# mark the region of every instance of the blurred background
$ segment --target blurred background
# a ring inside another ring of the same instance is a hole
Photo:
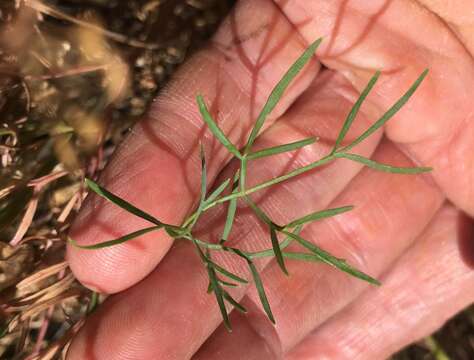
[[[92,177],[103,168],[114,149],[131,127],[147,110],[152,100],[174,70],[214,32],[222,19],[232,7],[233,0],[0,0],[0,307],[0,359],[58,359],[87,314],[95,308],[102,299],[77,283],[64,262],[65,234],[85,195],[82,185],[84,176]],[[455,318],[437,333],[397,354],[393,359],[474,359],[474,308],[470,308]]]

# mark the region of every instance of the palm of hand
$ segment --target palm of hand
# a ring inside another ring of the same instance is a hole
[[[473,162],[474,136],[473,109],[468,97],[474,87],[474,42],[462,14],[472,12],[469,4],[447,9],[426,0],[423,5],[412,1],[336,1],[326,2],[243,0],[210,45],[185,65],[157,102],[149,119],[142,121],[114,157],[102,180],[111,190],[170,223],[178,223],[195,204],[198,194],[198,144],[201,140],[213,154],[209,172],[210,180],[230,174],[227,153],[206,133],[193,100],[198,92],[213,100],[212,110],[220,125],[236,144],[243,145],[254,118],[269,91],[308,42],[323,34],[326,38],[317,58],[329,69],[322,69],[318,62],[308,67],[273,114],[272,125],[257,139],[257,149],[316,135],[323,140],[304,151],[279,156],[249,166],[250,182],[259,182],[320,157],[329,150],[352,103],[377,68],[385,73],[347,136],[354,138],[398,98],[424,68],[430,68],[430,75],[410,104],[385,128],[385,136],[372,137],[358,147],[359,153],[386,163],[408,166],[421,163],[435,167],[432,176],[397,176],[374,172],[344,160],[258,195],[258,201],[275,219],[284,221],[326,206],[356,205],[356,211],[305,228],[306,236],[331,252],[350,261],[371,275],[382,275],[383,288],[363,292],[367,286],[323,265],[289,262],[290,278],[283,276],[274,261],[266,264],[262,273],[277,322],[276,328],[266,322],[254,288],[241,295],[250,312],[245,316],[232,312],[235,333],[228,335],[220,325],[221,318],[214,299],[206,294],[207,278],[194,249],[186,244],[172,244],[164,235],[152,235],[124,245],[91,253],[69,248],[70,266],[82,282],[105,292],[123,292],[110,298],[86,325],[71,347],[70,359],[100,359],[229,358],[262,359],[286,356],[291,359],[318,358],[383,358],[406,343],[426,334],[474,298],[474,290],[467,287],[472,278],[465,239],[469,234],[466,219],[448,202],[474,216],[474,181]],[[93,200],[88,203],[75,228],[74,237],[82,243],[94,243],[137,229],[143,223],[112,207]],[[252,215],[244,213],[237,218],[233,244],[252,249],[267,247],[264,230]],[[202,237],[212,238],[222,230],[223,212],[211,212],[200,226]]]

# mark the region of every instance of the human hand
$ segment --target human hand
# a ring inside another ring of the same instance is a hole
[[[289,277],[283,275],[275,262],[266,263],[262,275],[277,323],[274,327],[265,318],[253,287],[239,293],[250,312],[245,316],[232,312],[233,334],[225,331],[215,299],[206,294],[207,275],[193,247],[180,243],[173,246],[166,234],[152,234],[125,244],[93,252],[69,247],[68,258],[72,269],[80,281],[103,292],[114,293],[89,320],[70,347],[70,359],[241,359],[306,358],[363,359],[384,358],[404,345],[428,333],[474,299],[472,264],[473,250],[468,244],[472,231],[460,210],[474,216],[474,173],[472,169],[474,149],[474,107],[468,99],[474,87],[473,65],[474,41],[468,15],[474,8],[469,2],[444,8],[433,1],[391,1],[329,1],[325,2],[242,0],[210,45],[185,64],[155,104],[148,118],[139,124],[116,153],[100,181],[107,188],[169,223],[179,223],[197,202],[199,183],[199,141],[212,153],[209,166],[209,181],[227,177],[232,167],[228,154],[213,140],[200,119],[194,98],[199,92],[212,101],[213,114],[234,143],[243,145],[256,114],[273,86],[308,43],[320,36],[325,37],[317,58],[292,85],[255,145],[261,148],[318,135],[322,140],[297,154],[283,155],[250,165],[248,182],[260,182],[294,167],[314,161],[330,150],[346,115],[358,95],[376,69],[383,69],[383,75],[364,105],[347,138],[354,138],[390,106],[426,67],[431,73],[405,108],[378,135],[359,145],[358,152],[384,162],[401,166],[428,165],[435,169],[431,175],[393,175],[376,172],[344,159],[258,195],[259,204],[282,222],[321,208],[353,204],[356,210],[304,228],[304,235],[335,255],[346,259],[369,274],[381,277],[382,287],[367,289],[367,285],[324,265],[288,261]],[[140,228],[145,223],[93,197],[88,201],[73,230],[74,239],[84,245],[110,239]],[[252,215],[244,212],[236,220],[233,244],[253,249],[268,247],[264,230]],[[202,236],[212,240],[223,229],[223,212],[212,212],[200,226]]]

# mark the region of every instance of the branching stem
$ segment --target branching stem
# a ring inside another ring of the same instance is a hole
[[[208,292],[214,293],[226,327],[230,332],[231,326],[226,307],[226,303],[239,311],[246,312],[245,308],[240,304],[227,292],[226,287],[236,287],[237,283],[247,284],[248,280],[226,269],[211,258],[211,251],[224,251],[243,259],[246,263],[264,310],[271,321],[275,322],[263,284],[254,261],[263,258],[274,258],[284,273],[289,274],[286,260],[295,260],[325,263],[371,284],[378,285],[378,281],[350,265],[343,259],[334,256],[300,235],[303,225],[322,220],[352,210],[352,206],[325,209],[311,213],[282,225],[276,224],[266,212],[250,199],[252,194],[308,172],[338,159],[353,161],[379,171],[401,174],[417,174],[432,170],[426,167],[403,168],[380,163],[349,151],[377,131],[404,106],[426,76],[427,71],[423,72],[403,96],[380,118],[364,132],[347,145],[343,143],[365,99],[381,74],[377,71],[352,108],[346,119],[333,147],[329,154],[307,165],[295,169],[287,173],[248,188],[248,165],[250,161],[300,149],[313,144],[317,138],[309,138],[256,151],[251,150],[264,126],[265,120],[277,104],[288,86],[311,58],[322,40],[318,39],[297,59],[272,91],[255,122],[244,149],[239,150],[212,117],[202,96],[197,96],[198,107],[204,122],[214,136],[240,164],[239,170],[232,179],[228,179],[217,186],[213,192],[207,194],[207,173],[204,149],[201,146],[201,197],[197,209],[184,220],[180,226],[165,223],[105,189],[91,180],[85,180],[88,187],[97,194],[132,214],[149,222],[153,225],[133,232],[119,238],[88,246],[82,246],[70,239],[71,244],[84,249],[97,249],[120,244],[150,232],[164,229],[169,236],[176,240],[182,239],[191,242],[195,247],[209,277]],[[238,199],[244,199],[259,220],[264,223],[268,230],[272,247],[257,252],[247,252],[227,243],[233,227]],[[225,225],[219,243],[212,243],[200,240],[193,233],[194,226],[206,211],[224,203],[228,203]],[[288,252],[289,244],[299,245],[305,252]],[[223,194],[230,184],[230,194]]]

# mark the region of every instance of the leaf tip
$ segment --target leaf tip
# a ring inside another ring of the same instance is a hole
[[[320,37],[313,41],[314,42],[310,45],[312,46],[316,46],[316,47],[320,45],[320,44],[324,39],[324,37],[322,36]]]
[[[418,78],[416,82],[415,81],[415,85],[416,87],[422,83],[427,76],[430,70],[429,68],[425,68],[425,69]]]
[[[363,277],[360,277],[360,279],[364,280],[370,284],[375,286],[379,287],[383,284],[380,281],[375,278],[372,277],[366,274],[361,273],[363,274]]]
[[[207,109],[206,104],[202,95],[198,94],[197,96],[196,94],[196,102],[200,111],[202,115],[202,113],[207,111]]]
[[[199,142],[200,154],[201,163],[202,167],[205,167],[206,160],[205,155],[205,150],[204,146],[202,142]]]

